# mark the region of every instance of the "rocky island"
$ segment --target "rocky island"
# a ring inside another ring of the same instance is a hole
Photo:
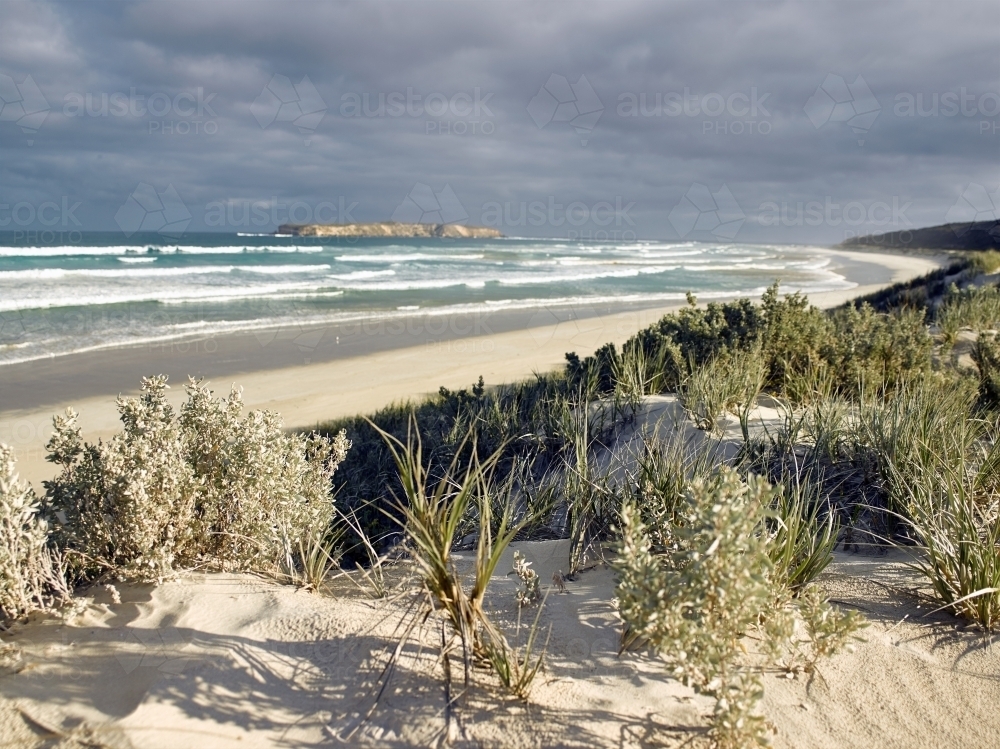
[[[455,224],[408,223],[390,222],[379,223],[325,224],[284,224],[278,227],[276,234],[309,237],[357,237],[362,238],[375,237],[424,238],[436,237],[447,238],[471,238],[476,239],[501,238],[505,235],[493,228]]]

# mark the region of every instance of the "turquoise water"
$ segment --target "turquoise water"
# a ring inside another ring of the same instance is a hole
[[[159,235],[135,235],[74,233],[64,242],[25,244],[17,234],[0,235],[0,364],[109,347],[223,333],[344,320],[359,316],[440,313],[462,310],[630,303],[653,304],[681,299],[688,290],[702,297],[758,294],[777,278],[785,290],[812,292],[849,288],[854,285],[829,268],[829,259],[820,248],[761,245],[646,241],[608,242],[526,239],[468,240],[353,240],[225,234],[186,234],[176,241]]]

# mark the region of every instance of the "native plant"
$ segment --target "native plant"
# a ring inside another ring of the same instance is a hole
[[[540,651],[536,653],[539,631],[539,621],[545,605],[539,607],[532,625],[528,630],[526,641],[523,648],[513,647],[497,647],[491,644],[487,646],[487,657],[502,684],[509,692],[523,701],[527,701],[535,678],[543,665],[548,643],[548,638],[551,634],[551,628]],[[517,628],[515,632],[515,640],[520,633],[521,623],[521,613],[519,609]]]
[[[787,511],[784,519],[777,518],[771,508],[782,507],[781,493],[753,474],[744,481],[732,469],[722,468],[717,474],[688,482],[671,530],[651,533],[635,504],[626,503],[622,512],[622,532],[616,568],[619,574],[618,605],[624,624],[623,647],[642,640],[658,652],[679,680],[716,699],[711,735],[716,746],[734,749],[766,741],[767,721],[756,709],[763,692],[761,677],[764,669],[781,664],[790,650],[797,654],[801,646],[793,638],[795,616],[806,617],[810,668],[821,655],[827,655],[846,642],[859,625],[858,617],[833,610],[819,592],[803,582],[816,566],[803,565],[798,551],[804,547],[787,539],[793,533],[803,533],[802,525],[794,530],[787,521],[796,513]],[[759,650],[753,658],[744,658],[743,637],[752,630],[760,632]],[[654,546],[650,539],[670,536],[667,547]],[[773,520],[779,519],[784,530],[775,534]],[[792,583],[800,583],[798,603]]]
[[[913,564],[930,582],[935,598],[942,603],[941,608],[972,621],[988,632],[1000,628],[1000,487],[1000,444],[995,441],[950,462],[941,461],[925,466],[911,466],[909,470],[893,467],[898,482],[905,485],[905,510],[907,519],[922,547],[923,554]]]
[[[334,515],[329,481],[351,446],[342,432],[329,441],[314,434],[303,436],[285,434],[279,414],[267,411],[251,411],[242,418],[242,392],[234,384],[228,397],[218,399],[199,381],[191,380],[187,387],[187,401],[182,405],[178,422],[183,432],[184,457],[200,486],[195,505],[197,521],[197,553],[239,569],[264,569],[274,560],[299,552],[299,547],[325,535]]]
[[[166,376],[144,378],[139,397],[119,397],[117,403],[124,428],[107,442],[83,443],[75,412],[54,419],[55,432],[48,444],[48,459],[62,468],[55,479],[46,483],[46,514],[55,523],[55,538],[68,552],[74,574],[85,579],[107,572],[121,577],[157,580],[178,568],[204,563],[225,568],[276,572],[294,556],[303,564],[306,550],[328,528],[333,513],[329,480],[350,446],[343,433],[331,440],[286,434],[276,413],[254,411],[241,418],[241,392],[234,387],[228,398],[217,399],[198,381],[190,380],[186,401],[177,416],[166,398]]]
[[[981,332],[970,354],[979,371],[980,385],[979,389],[980,395],[985,402],[993,406],[1000,405],[1000,341],[998,341],[995,333]]]
[[[412,556],[422,583],[419,597],[422,601],[404,628],[403,643],[420,622],[426,621],[436,610],[442,614],[462,652],[466,689],[470,686],[473,663],[490,663],[502,683],[516,696],[526,699],[535,676],[541,667],[544,651],[533,657],[538,619],[521,654],[510,645],[504,633],[483,608],[489,583],[504,552],[515,536],[532,518],[527,517],[515,522],[510,482],[499,484],[494,480],[494,469],[502,454],[500,449],[485,458],[479,458],[474,432],[469,432],[446,471],[436,480],[428,474],[420,437],[411,421],[411,430],[406,444],[384,432],[383,436],[397,466],[404,494],[397,499],[396,509],[403,518]],[[451,552],[459,539],[459,530],[473,505],[478,517],[478,537],[473,568],[466,581]],[[449,654],[452,649],[442,634],[442,654],[446,677],[450,680]],[[504,508],[498,520],[493,518],[493,509],[499,504]],[[500,504],[492,494],[500,491],[508,499]],[[459,467],[463,455],[467,455],[464,469]],[[391,673],[392,661],[385,673]]]
[[[59,561],[59,555],[48,546],[48,524],[39,514],[39,504],[31,487],[19,479],[12,448],[0,442],[0,619],[7,620],[15,619],[32,611],[52,608],[69,600],[70,594]]]
[[[520,586],[516,593],[516,598],[519,608],[532,604],[541,598],[540,579],[536,571],[531,568],[531,564],[519,551],[515,551],[513,561],[513,571],[520,581]]]
[[[679,392],[681,402],[699,430],[716,431],[719,427],[719,417],[728,411],[736,412],[737,407],[742,406],[747,410],[753,407],[765,383],[767,375],[767,364],[760,345],[756,344],[746,349],[725,350],[702,366],[695,366],[682,383]]]
[[[195,506],[199,486],[192,467],[184,459],[184,437],[166,397],[166,377],[144,378],[140,397],[119,397],[117,403],[124,429],[105,443],[83,444],[75,411],[54,419],[55,433],[47,445],[48,459],[63,468],[53,481],[46,482],[48,516],[56,521],[55,534],[61,547],[68,549],[72,572],[82,577],[107,571],[139,579],[158,579],[193,557]]]
[[[962,329],[970,329],[977,332],[996,329],[1000,324],[1000,288],[994,285],[972,286],[961,289],[952,283],[937,313],[936,319],[941,331],[944,342],[948,345],[952,344],[957,340],[958,332]]]
[[[801,480],[787,475],[771,497],[770,515],[765,518],[764,527],[767,534],[765,548],[772,565],[772,575],[794,594],[806,588],[832,561],[839,530],[832,508],[823,498],[821,485],[807,477]]]

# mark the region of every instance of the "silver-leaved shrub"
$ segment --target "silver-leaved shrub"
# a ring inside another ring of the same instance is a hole
[[[333,512],[329,480],[350,447],[343,432],[333,440],[284,433],[279,415],[256,410],[241,418],[242,398],[235,385],[228,398],[218,399],[199,381],[189,381],[186,400],[178,416],[166,400],[166,376],[144,378],[139,397],[119,397],[117,403],[124,429],[105,443],[83,444],[75,412],[54,419],[55,433],[48,444],[49,460],[62,466],[61,474],[46,484],[48,513],[55,519],[57,541],[70,552],[75,572],[83,578],[106,572],[137,579],[159,579],[177,568],[205,563],[228,569],[271,571],[282,564],[302,540],[328,528]]]
[[[793,599],[793,591],[771,562],[768,546],[773,540],[764,523],[777,491],[755,475],[745,481],[732,469],[722,468],[717,474],[688,482],[669,528],[648,529],[635,505],[627,504],[622,509],[622,535],[617,562],[619,612],[626,625],[624,643],[644,642],[657,651],[680,681],[717,700],[711,733],[714,747],[735,748],[766,742],[767,722],[755,709],[763,693],[761,677],[766,668],[780,665],[784,656],[805,646],[811,648],[805,663],[811,668],[817,657],[830,654],[845,644],[860,624],[856,617],[833,610],[817,590],[809,589],[800,603]],[[805,618],[810,641],[801,644],[794,639],[796,615]],[[751,629],[759,633],[753,657],[746,657],[743,638]]]
[[[48,545],[48,524],[40,517],[38,501],[31,487],[19,479],[12,449],[0,442],[0,619],[11,620],[33,611],[50,608],[69,599],[69,594],[57,554]]]

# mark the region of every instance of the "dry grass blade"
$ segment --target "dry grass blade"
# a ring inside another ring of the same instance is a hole
[[[542,667],[551,634],[550,628],[540,652],[533,657],[539,629],[539,623],[545,601],[543,600],[536,615],[524,646],[523,652],[519,654],[517,648],[511,648],[502,644],[497,645],[492,643],[487,647],[487,656],[503,685],[514,695],[522,700],[527,701],[535,678]],[[520,610],[518,620],[518,632],[520,629]]]

